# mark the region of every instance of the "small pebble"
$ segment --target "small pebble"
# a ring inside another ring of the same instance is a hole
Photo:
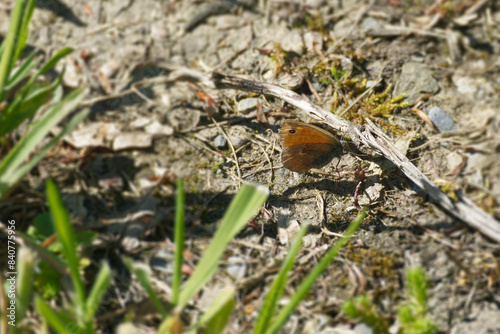
[[[376,81],[374,80],[368,80],[366,83],[366,87],[367,89],[370,88],[375,85]]]
[[[376,19],[372,17],[369,17],[364,20],[363,21],[361,25],[361,29],[365,31],[377,31],[381,29],[382,27],[380,22]]]
[[[237,137],[235,138],[231,138],[233,144],[235,148],[237,148],[241,147],[247,143],[248,142],[248,138],[244,137]]]
[[[171,250],[169,248],[165,247],[165,248],[159,250],[153,257],[150,262],[150,265],[152,269],[165,273],[170,274],[173,272],[173,254]]]
[[[435,106],[428,111],[428,115],[432,122],[435,126],[440,132],[448,132],[456,130],[458,128],[454,123],[451,117],[443,110],[439,107]]]
[[[234,257],[229,257],[228,260],[227,273],[236,280],[238,280],[242,279],[245,275],[246,271],[246,267],[245,260],[239,257],[236,257],[232,256]]]
[[[439,86],[435,78],[434,79],[432,70],[425,65],[420,63],[408,62],[403,65],[401,74],[394,89],[394,97],[403,94],[407,95],[405,99],[410,105],[414,105],[421,96],[428,94],[436,94],[439,90]]]
[[[257,106],[258,99],[256,98],[247,98],[238,102],[237,107],[238,112],[240,112],[244,114],[247,114],[254,110],[256,110]]]
[[[218,135],[214,140],[214,146],[217,148],[222,149],[227,147],[227,141],[225,137],[221,135]]]

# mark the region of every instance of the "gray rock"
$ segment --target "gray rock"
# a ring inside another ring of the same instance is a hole
[[[366,83],[366,88],[370,88],[375,85],[375,83],[378,81],[374,80],[368,80]]]
[[[466,176],[466,179],[468,183],[473,185],[481,189],[482,188],[484,187],[484,178],[482,174],[481,170],[477,170],[471,174]]]
[[[478,152],[468,153],[467,156],[468,157],[467,162],[466,173],[473,173],[478,170],[484,170],[488,168],[492,163],[491,155]],[[490,149],[487,144],[476,146],[475,147],[480,150],[486,150],[486,151]]]
[[[174,255],[171,249],[167,247],[164,247],[157,252],[152,258],[150,262],[150,265],[152,269],[168,274],[173,274],[173,269]]]
[[[394,95],[398,96],[402,94],[406,94],[406,101],[413,106],[420,97],[426,94],[435,94],[440,90],[437,81],[433,78],[431,70],[424,64],[410,62],[403,65],[401,74],[394,91]]]
[[[245,275],[246,271],[246,267],[245,260],[239,257],[233,256],[228,258],[228,260],[227,273],[236,280],[238,280],[242,279]]]
[[[365,31],[377,31],[381,29],[382,27],[379,21],[376,19],[372,17],[367,17],[369,18],[364,19],[362,23],[361,24],[361,29]]]
[[[247,98],[238,102],[237,107],[237,111],[241,113],[246,114],[250,113],[252,111],[256,110],[257,106],[258,99],[256,98]]]
[[[227,141],[225,137],[221,135],[218,135],[214,140],[214,146],[217,148],[222,149],[227,147]]]
[[[281,45],[284,50],[289,52],[292,51],[300,55],[303,53],[304,49],[304,45],[302,37],[302,35],[296,31],[292,30],[293,31],[290,31],[285,35],[283,37],[280,41]]]
[[[369,186],[365,188],[364,192],[362,194],[359,198],[359,203],[361,206],[365,205],[369,205],[372,203],[378,201],[381,196],[384,189],[384,187],[381,183],[377,183]]]
[[[443,110],[439,107],[435,106],[428,111],[428,115],[430,119],[436,128],[441,132],[448,132],[456,130],[458,128],[455,124],[450,116]]]

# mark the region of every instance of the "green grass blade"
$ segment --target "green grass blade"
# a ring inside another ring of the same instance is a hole
[[[50,85],[41,86],[40,88],[32,87],[35,89],[26,96],[21,95],[23,94],[18,94],[14,100],[7,107],[0,116],[0,137],[1,137],[15,129],[26,120],[31,118],[50,100],[53,95],[53,90],[59,83],[58,79]]]
[[[39,77],[38,76],[43,74],[50,70],[56,65],[59,60],[70,54],[75,50],[69,47],[65,47],[60,50],[55,54],[46,62],[42,66],[37,73],[35,77]]]
[[[57,136],[53,138],[43,147],[25,163],[17,169],[12,171],[11,175],[4,175],[0,174],[0,180],[6,180],[6,183],[0,183],[0,196],[6,196],[11,188],[41,160],[42,160],[49,150],[57,145],[63,137],[75,128],[81,121],[87,117],[89,110],[84,110],[74,116]]]
[[[37,296],[35,298],[35,304],[39,314],[55,329],[57,333],[64,334],[72,334],[67,328],[66,324],[67,324],[66,320],[61,317],[55,312],[45,303],[41,297]]]
[[[202,333],[222,333],[233,310],[235,305],[234,295],[235,291],[235,287],[226,287],[221,292],[195,325],[186,334],[193,334],[197,333],[199,329],[206,325],[205,329]]]
[[[30,83],[26,84],[10,103],[7,106],[0,115],[0,137],[2,137],[9,132],[16,128],[27,119],[32,117],[43,107],[46,111],[39,117],[43,118],[48,111],[56,104],[60,101],[58,93],[63,90],[60,86],[62,79],[62,74],[57,79],[50,84],[36,84]]]
[[[16,112],[19,106],[22,102],[22,97],[18,94],[15,99],[4,109],[0,115],[0,138],[3,138],[6,134],[14,129],[20,125],[25,120],[30,116],[17,113]],[[36,113],[36,110],[32,111]]]
[[[6,39],[4,38],[0,46],[0,58],[2,57],[6,44]]]
[[[109,266],[107,263],[103,263],[100,269],[88,298],[86,306],[86,323],[91,322],[93,318],[95,313],[98,309],[101,302],[107,291],[111,281],[111,271]]]
[[[18,59],[24,50],[28,40],[29,34],[29,29],[28,31],[30,21],[35,7],[36,1],[37,0],[28,0],[27,7],[25,7],[21,29],[15,56],[15,59]]]
[[[57,79],[50,84],[37,84],[43,88],[35,88],[35,80],[42,74],[53,68],[59,60],[73,51],[71,48],[64,48],[59,51],[34,74],[29,79],[18,92],[16,92],[15,97],[11,103],[0,114],[0,137],[2,137],[7,133],[19,126],[22,122],[31,117],[52,97],[52,105],[60,101],[57,97],[58,88],[61,82],[63,74],[59,75]],[[38,61],[30,61],[31,54],[23,63],[23,64],[9,81],[4,89],[9,90],[14,85],[24,78],[26,74],[38,64]]]
[[[75,302],[77,307],[77,312],[78,318],[82,319],[85,314],[86,300],[84,286],[79,271],[79,261],[76,252],[76,245],[77,247],[75,232],[71,224],[70,219],[59,192],[54,182],[49,179],[46,184],[46,191],[53,223],[59,239],[62,245],[62,251],[63,253],[71,273],[71,277],[76,294],[76,298]]]
[[[227,288],[218,296],[214,302],[210,307],[204,314],[201,319],[204,322],[206,322],[206,326],[204,332],[208,334],[214,334],[223,333],[224,329],[226,326],[234,309],[235,304],[234,295],[235,291],[233,287]]]
[[[304,298],[316,280],[326,269],[333,259],[337,256],[339,252],[347,243],[349,239],[356,231],[367,214],[366,207],[359,212],[357,216],[347,229],[343,236],[335,244],[323,257],[318,264],[303,281],[290,301],[282,310],[278,315],[276,319],[266,333],[266,334],[277,333],[278,331],[283,325],[293,312],[297,306]]]
[[[233,199],[223,218],[220,226],[217,230],[208,248],[199,262],[197,267],[182,290],[177,307],[180,310],[184,308],[188,302],[204,285],[213,275],[217,268],[220,259],[227,245],[248,222],[263,204],[267,198],[268,194],[268,190],[265,186],[257,185],[243,184],[237,194]]]
[[[20,321],[24,318],[29,305],[32,284],[33,270],[36,264],[35,254],[30,248],[23,247],[19,250],[18,259],[18,280],[17,284],[18,288],[18,295],[17,293],[18,303],[16,306],[16,320]]]
[[[40,256],[41,260],[48,262],[50,266],[56,270],[60,273],[65,275],[69,273],[66,265],[63,260],[62,260],[51,252],[46,249],[39,244],[30,236],[21,231],[16,231],[17,236],[21,237],[24,243],[26,243],[28,246],[36,251],[38,256]]]
[[[31,76],[27,82],[22,88],[19,93],[23,99],[30,90],[32,86],[37,78],[41,75],[52,69],[56,65],[58,61],[74,51],[73,48],[65,47],[52,56],[47,62],[45,62],[39,70]],[[17,70],[8,80],[8,85],[4,88],[7,90],[11,89],[12,87],[24,78],[25,78],[27,74],[39,64],[39,60],[32,61],[37,52],[32,52],[23,62],[23,63]],[[62,73],[54,83],[50,85],[54,88],[62,81]]]
[[[24,59],[21,65],[17,68],[15,72],[11,74],[5,87],[5,90],[9,91],[11,89],[25,78],[26,78],[29,73],[40,63],[40,59],[34,60],[35,54],[36,56],[36,51],[33,51],[29,56]]]
[[[34,82],[34,76],[31,77],[29,82],[23,87],[20,94],[23,101],[26,100],[33,99],[33,96],[39,95],[41,91],[47,91],[52,92],[52,95],[56,95],[57,92],[62,93],[62,89],[60,85],[61,84],[64,73],[61,73],[56,79],[49,84],[45,83],[38,83]],[[50,101],[52,105],[56,104],[56,103],[60,102],[60,99],[56,101]]]
[[[148,295],[158,311],[162,314],[163,318],[167,318],[167,312],[161,302],[158,298],[154,290],[147,272],[143,269],[134,266],[131,259],[127,258],[123,258],[123,261],[129,270],[135,274],[139,282],[143,287],[146,291]]]
[[[17,180],[21,178],[43,158],[51,148],[55,147],[65,135],[72,131],[82,120],[86,118],[90,110],[85,110],[76,114],[68,123],[58,135],[53,138],[42,148],[34,155],[31,157],[30,161],[21,166],[19,169],[12,174],[12,178]]]
[[[40,69],[34,74],[30,78],[21,90],[19,95],[20,95],[22,99],[31,91],[32,87],[39,76],[45,73],[53,68],[57,63],[61,59],[74,51],[73,48],[65,47],[52,56],[48,61],[44,63]],[[58,77],[50,86],[54,90],[59,84],[62,80],[64,70]]]
[[[19,38],[23,23],[23,19],[26,7],[27,0],[19,0],[15,2],[8,33],[7,34],[5,42],[5,46],[2,53],[2,57],[0,61],[0,102],[4,101],[6,94],[5,88],[13,66],[17,59],[15,57],[19,43]]]
[[[183,185],[183,180],[179,178],[177,182],[176,210],[175,233],[175,253],[173,274],[172,285],[172,297],[171,304],[174,309],[179,300],[180,292],[180,287],[182,279],[182,272],[181,270],[183,262],[184,238],[185,223],[184,220],[185,195]]]
[[[76,107],[86,94],[80,90],[75,90],[64,99],[46,112],[43,118],[34,124],[30,132],[24,135],[16,145],[4,158],[0,163],[0,199],[4,196],[8,189],[17,183],[21,177],[39,161],[42,156],[37,154],[38,161],[34,162],[34,157],[23,167],[24,162],[27,158],[39,144],[51,129]],[[83,119],[86,113],[82,112],[73,118],[68,126],[75,127],[77,122]],[[47,145],[41,150],[44,154],[51,148]],[[50,145],[54,145],[54,141],[50,140]],[[62,137],[57,136],[59,140]]]
[[[296,257],[299,251],[304,236],[307,230],[307,225],[303,225],[297,234],[290,248],[284,261],[281,266],[280,270],[270,289],[268,294],[265,299],[263,306],[260,312],[259,318],[255,327],[254,332],[256,334],[265,333],[269,326],[269,324],[276,311],[277,304],[283,293],[288,277],[288,275],[292,268]]]

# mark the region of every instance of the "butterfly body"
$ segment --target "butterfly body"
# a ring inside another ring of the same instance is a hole
[[[285,168],[298,173],[304,173],[313,168],[321,168],[328,164],[333,158],[341,155],[341,147],[336,137],[329,132],[311,124],[295,121],[286,121],[283,125],[279,132],[282,140],[283,149],[282,156],[282,162]]]

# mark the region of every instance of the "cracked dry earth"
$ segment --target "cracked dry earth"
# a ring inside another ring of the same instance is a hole
[[[271,194],[260,214],[230,243],[218,272],[185,312],[185,322],[195,321],[223,287],[230,285],[238,288],[236,307],[226,333],[250,333],[263,299],[299,225],[311,224],[280,305],[284,303],[358,212],[352,201],[360,180],[359,204],[370,206],[370,213],[353,239],[314,286],[281,333],[371,333],[344,316],[340,309],[342,302],[362,293],[371,297],[378,311],[392,324],[390,331],[397,332],[396,313],[406,299],[404,272],[415,264],[423,267],[429,276],[430,314],[440,333],[500,333],[500,245],[446,215],[388,162],[372,152],[356,152],[343,137],[344,155],[322,169],[299,176],[281,167],[278,130],[286,119],[310,121],[306,114],[275,98],[232,90],[217,90],[169,79],[170,74],[183,67],[209,75],[213,71],[281,85],[302,94],[322,108],[339,114],[353,103],[344,116],[359,124],[365,116],[375,121],[418,168],[450,195],[459,190],[498,220],[500,212],[500,5],[498,1],[328,1],[324,0],[284,1],[190,1],[39,1],[32,22],[28,46],[47,56],[67,45],[76,51],[60,63],[57,70],[65,68],[64,83],[68,90],[82,85],[90,90],[84,107],[91,108],[91,116],[32,172],[1,208],[2,216],[22,216],[22,228],[27,228],[35,216],[45,211],[44,179],[54,177],[76,227],[99,232],[98,240],[89,251],[92,262],[85,275],[91,280],[101,259],[109,261],[114,273],[113,290],[97,320],[103,333],[126,331],[119,324],[130,318],[133,332],[154,332],[160,319],[138,283],[128,277],[119,256],[126,255],[150,267],[159,297],[168,302],[171,277],[175,179],[182,176],[186,185],[186,268],[194,268],[242,180],[267,185]],[[396,106],[386,114],[372,114],[367,98],[388,91],[382,102],[405,93],[407,105]],[[11,1],[0,6],[1,34],[6,33]],[[362,93],[379,82],[372,92],[358,99]],[[237,162],[222,129],[236,150]],[[208,114],[219,122],[215,127]]]

